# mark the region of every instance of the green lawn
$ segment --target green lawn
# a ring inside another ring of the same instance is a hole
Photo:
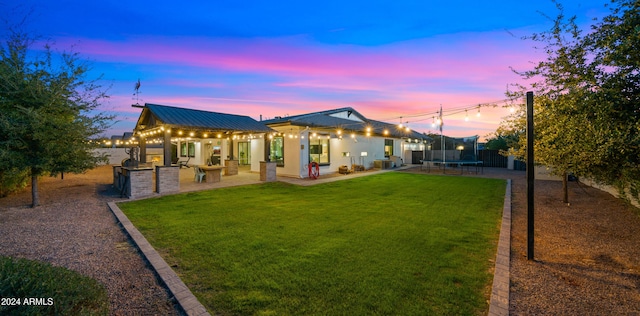
[[[391,172],[308,187],[302,187],[281,183],[270,183],[169,196],[119,204],[123,211],[176,271],[203,304],[215,314],[268,315],[360,315],[381,314],[412,315],[474,315],[486,313],[488,293],[492,278],[491,270],[496,249],[506,181],[491,179],[437,176]]]
[[[105,287],[95,280],[65,268],[53,266],[48,263],[18,258],[0,256],[0,315],[108,315],[108,297]]]

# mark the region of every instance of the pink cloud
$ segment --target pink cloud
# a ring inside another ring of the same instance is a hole
[[[195,38],[133,38],[127,41],[115,42],[85,39],[75,46],[80,53],[102,62],[152,66],[147,69],[170,67],[177,73],[155,73],[159,78],[142,83],[148,89],[142,96],[145,102],[165,104],[214,111],[247,115],[257,118],[262,114],[264,118],[288,114],[292,115],[347,106],[352,106],[369,118],[394,121],[403,116],[411,122],[410,115],[437,111],[441,105],[446,109],[496,101],[503,98],[507,84],[516,82],[520,79],[508,69],[510,65],[520,70],[530,69],[530,61],[536,59],[527,44],[503,34],[467,34],[462,36],[415,40],[375,47],[313,45],[301,38],[230,40]],[[452,131],[459,124],[462,133],[471,128],[481,131],[496,128],[501,116],[487,111],[481,126],[472,124],[459,118],[453,119],[447,127]],[[111,99],[112,104],[122,104],[124,113],[139,113],[139,109],[130,109],[131,97],[130,86],[122,87],[123,92]],[[189,77],[189,71],[211,71],[219,75],[213,80]],[[264,82],[231,78],[225,81],[225,74],[268,77]],[[422,132],[431,129],[428,115],[415,122],[416,129]],[[57,44],[62,45],[78,42],[71,39],[60,39]],[[194,89],[187,96],[182,88]]]
[[[375,79],[382,77],[386,80],[436,79],[454,79],[462,76],[471,81],[491,78],[497,73],[509,73],[508,65],[504,65],[505,55],[510,52],[500,47],[498,43],[486,41],[482,44],[468,44],[452,45],[453,51],[430,51],[431,40],[417,40],[407,44],[391,45],[387,47],[368,47],[340,46],[336,47],[314,46],[297,38],[276,39],[226,40],[215,40],[200,38],[144,38],[121,42],[113,42],[85,39],[77,46],[80,51],[101,60],[145,64],[168,64],[256,73],[263,73],[297,77],[338,77]],[[72,39],[63,39],[58,42],[69,43]]]

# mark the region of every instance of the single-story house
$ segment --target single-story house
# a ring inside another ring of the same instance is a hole
[[[338,172],[341,166],[361,165],[367,169],[380,166],[376,161],[391,160],[393,164],[400,164],[404,161],[411,161],[411,156],[417,151],[423,158],[426,147],[432,140],[429,136],[414,131],[405,127],[401,128],[397,125],[369,119],[350,107],[336,109],[271,119],[261,122],[278,132],[268,136],[271,140],[270,153],[272,161],[276,161],[278,167],[277,171],[278,175],[301,177],[308,177],[309,162],[317,162],[320,167],[320,174]]]
[[[249,165],[251,171],[260,172],[260,161],[276,161],[278,175],[307,178],[309,162],[317,162],[321,174],[337,172],[341,166],[361,165],[368,169],[376,166],[376,161],[391,160],[396,164],[411,160],[411,155],[422,155],[432,139],[424,134],[392,124],[368,119],[354,109],[349,107],[260,121],[244,116],[145,103],[134,130],[140,147],[140,162],[147,162],[146,143],[163,143],[163,162],[166,167],[179,161],[192,165],[204,164],[225,165],[231,160],[240,165]]]

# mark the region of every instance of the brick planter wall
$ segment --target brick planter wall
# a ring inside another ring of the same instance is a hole
[[[175,193],[179,192],[179,166],[168,166],[170,167],[162,166],[156,166],[156,191],[158,194]]]
[[[238,173],[239,160],[225,160],[225,167],[226,167],[225,171],[225,175],[237,175]]]
[[[260,181],[262,181],[271,182],[276,181],[276,162],[269,162],[261,161],[260,164]]]
[[[126,196],[130,198],[135,198],[152,195],[153,193],[153,169],[149,168],[138,169],[126,167],[122,167],[123,171],[127,178],[126,183]]]

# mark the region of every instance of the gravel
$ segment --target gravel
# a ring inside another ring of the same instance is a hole
[[[30,208],[31,199],[30,188],[21,193],[0,199],[0,255],[38,260],[65,267],[98,280],[108,291],[111,315],[179,315],[178,310],[167,291],[158,281],[154,273],[145,262],[118,225],[106,204],[107,201],[120,200],[118,193],[111,189],[112,173],[110,166],[104,166],[80,175],[65,174],[64,179],[47,177],[40,180],[40,193],[41,207]]]
[[[562,203],[562,183],[558,181],[535,181],[534,222],[535,226],[534,261],[527,260],[527,214],[526,181],[523,177],[514,182],[514,195],[512,210],[511,288],[510,309],[512,315],[640,315],[640,237],[640,211],[607,193],[575,182],[569,182],[569,205]]]

